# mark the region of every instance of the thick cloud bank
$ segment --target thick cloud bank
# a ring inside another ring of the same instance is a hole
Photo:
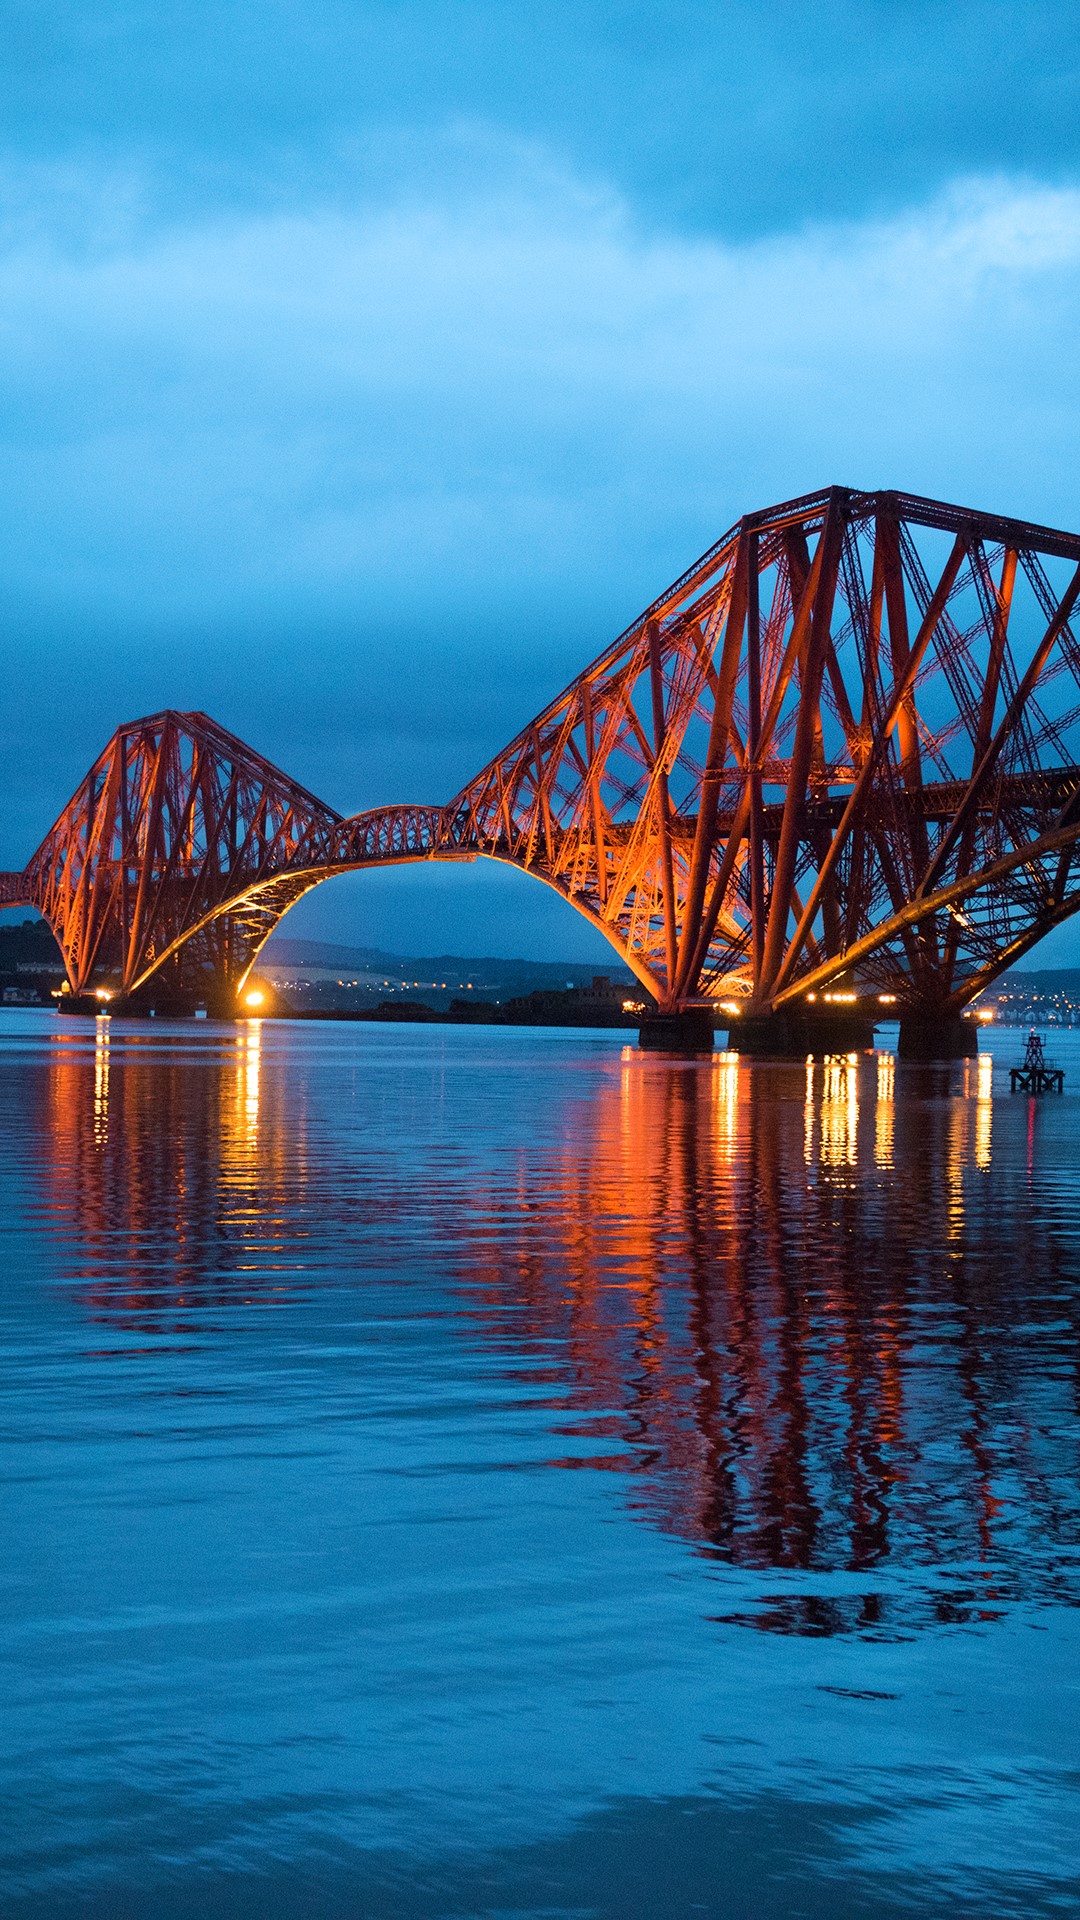
[[[630,593],[651,590],[657,565],[676,565],[736,510],[838,477],[945,492],[1051,518],[1073,519],[1080,193],[1001,183],[967,183],[905,218],[736,246],[640,233],[618,203],[540,170],[526,183],[517,165],[484,196],[241,219],[169,229],[136,214],[130,187],[105,181],[80,220],[55,179],[24,181],[0,248],[9,380],[5,516],[19,534],[16,580],[34,594],[138,615],[149,604],[220,619],[269,595],[412,608],[417,584],[441,610],[466,602],[501,612],[507,594],[612,597],[597,571],[635,556]]]
[[[645,230],[613,193],[567,177],[538,152],[470,134],[472,166],[441,186],[434,160],[401,196],[177,223],[159,214],[145,180],[11,168],[4,186],[0,268],[7,388],[0,493],[7,530],[6,615],[17,672],[5,735],[27,778],[26,807],[10,817],[0,859],[20,860],[116,720],[166,703],[206,707],[342,805],[448,793],[739,511],[832,481],[900,486],[1064,524],[1080,524],[1076,479],[1080,326],[1080,192],[1006,180],[968,181],[901,217],[737,244]]]

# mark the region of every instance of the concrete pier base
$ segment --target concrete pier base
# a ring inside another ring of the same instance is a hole
[[[897,1058],[914,1061],[946,1061],[972,1058],[978,1055],[978,1027],[976,1021],[955,1017],[901,1016],[897,1052]]]
[[[92,993],[62,995],[55,1004],[57,1012],[65,1017],[95,1017],[108,1016],[112,1018],[139,1019],[157,1017],[174,1019],[193,1018],[199,1012],[210,1015],[204,1000],[174,996],[111,995],[106,1001]],[[237,1018],[237,1009],[234,1003],[223,1017]]]
[[[715,1045],[713,1016],[702,1009],[675,1013],[659,1012],[642,1021],[639,1033],[639,1046],[645,1050],[668,1051],[686,1054],[711,1053]]]
[[[95,992],[62,995],[55,1003],[58,1013],[69,1016],[108,1016],[135,1019],[145,1018],[188,1019],[201,1015],[217,1020],[232,1020],[279,1014],[288,1011],[278,994],[262,979],[251,981],[252,991],[262,995],[256,1006],[248,1006],[245,995],[238,994],[234,983],[210,979],[191,988],[168,981],[150,981],[129,996],[112,990],[107,1000],[100,999]]]
[[[728,1031],[728,1044],[732,1050],[751,1057],[770,1059],[805,1059],[808,1054],[816,1056],[863,1051],[874,1046],[874,1025],[872,1020],[860,1014],[781,1012],[743,1018],[732,1022]]]

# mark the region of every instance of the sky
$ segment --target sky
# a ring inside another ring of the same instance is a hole
[[[605,4],[584,0],[161,4],[8,0],[0,6],[0,280],[4,671],[0,867],[21,867],[117,724],[165,706],[202,708],[344,812],[397,799],[445,800],[741,512],[832,483],[899,487],[1052,524],[1080,526],[1080,10],[1055,0],[774,0]],[[288,934],[392,948],[603,960],[603,940],[546,888],[485,863],[351,876],[315,890],[289,917]],[[1080,962],[1080,936],[1067,929],[1039,950],[1043,963]]]

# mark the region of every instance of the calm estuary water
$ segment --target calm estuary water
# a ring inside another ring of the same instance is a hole
[[[1034,1103],[1007,1091],[1022,1035],[997,1034],[994,1062],[905,1070],[883,1054],[828,1068],[643,1057],[618,1034],[271,1023],[229,1027],[78,1023],[14,1011],[0,1017],[4,1500],[0,1690],[4,1920],[460,1920],[466,1916],[575,1920],[846,1920],[847,1916],[1023,1917],[1080,1913],[1080,1034],[1052,1047],[1067,1071],[1066,1097]]]

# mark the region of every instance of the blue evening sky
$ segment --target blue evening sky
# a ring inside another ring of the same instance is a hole
[[[1072,526],[1080,525],[1080,11],[1060,0],[728,0],[609,4],[583,0],[161,4],[8,0],[1,9],[0,307],[3,329],[4,708],[0,866],[21,866],[117,722],[166,705],[204,708],[340,808],[447,796],[742,510],[834,481],[898,486]],[[552,895],[519,876],[481,866],[358,876],[318,890],[290,919],[289,932],[392,946],[589,957],[598,939]],[[1046,958],[1080,956],[1070,934]]]

